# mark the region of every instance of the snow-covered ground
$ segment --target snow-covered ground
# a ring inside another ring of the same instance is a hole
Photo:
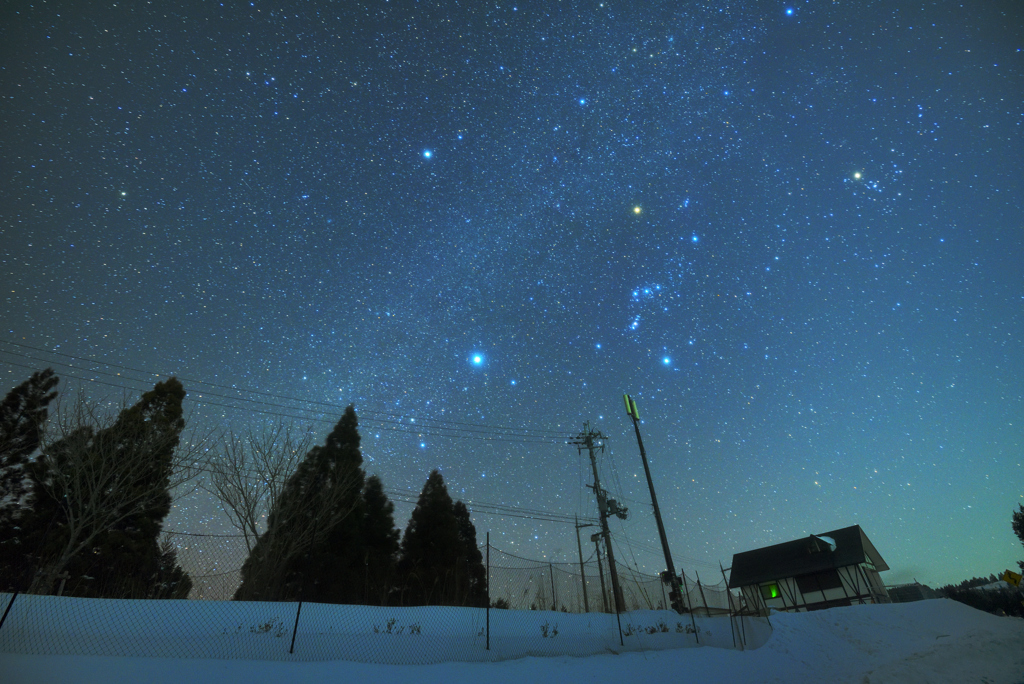
[[[280,660],[144,657],[82,655],[37,655],[0,652],[0,682],[158,682],[198,684],[280,682],[372,681],[376,684],[391,682],[508,682],[538,684],[549,682],[633,682],[662,676],[667,681],[708,682],[854,682],[861,683],[972,682],[1024,684],[1024,620],[991,616],[952,601],[939,599],[908,604],[856,606],[809,613],[772,615],[774,630],[761,648],[744,650],[710,646],[622,652],[605,644],[606,653],[584,657],[531,657],[495,662],[454,662],[424,665],[378,665],[346,661],[284,662]],[[6,640],[5,651],[14,644]]]

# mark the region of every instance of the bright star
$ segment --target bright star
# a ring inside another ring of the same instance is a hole
[[[858,171],[853,173],[853,178],[856,180],[860,180],[862,177],[862,173]]]
[[[579,101],[578,100],[580,106],[585,106],[586,104],[586,99],[584,98],[580,98]]]
[[[422,152],[422,156],[427,159],[431,159],[433,154],[431,150],[427,149]]]
[[[634,206],[633,209],[633,214],[638,215],[642,213],[642,208],[639,206]]]
[[[671,361],[670,357],[667,356],[663,357],[662,362],[665,365],[670,365]]]
[[[481,366],[484,362],[484,358],[482,354],[473,354],[470,359],[472,364],[475,366]]]
[[[785,15],[792,16],[794,13],[794,9],[792,8],[786,8],[785,13],[787,14]]]
[[[693,234],[691,237],[691,242],[696,243],[700,242],[699,241],[699,237],[697,234]]]

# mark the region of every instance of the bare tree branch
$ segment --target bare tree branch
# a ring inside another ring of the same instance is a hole
[[[68,409],[59,404],[42,440],[38,469],[43,476],[39,483],[41,491],[56,503],[55,518],[60,517],[60,544],[45,551],[28,593],[52,593],[57,577],[74,557],[88,548],[100,535],[121,523],[148,510],[161,497],[169,495],[172,502],[183,495],[200,471],[207,447],[202,436],[194,433],[187,439],[180,439],[180,429],[155,430],[145,421],[117,421],[131,407],[123,400],[119,414],[105,414],[80,394]],[[109,428],[118,425],[117,434],[111,434]],[[168,454],[162,461],[153,454]]]
[[[219,450],[220,457],[210,462],[211,475],[202,486],[219,499],[232,525],[243,534],[249,553],[266,529],[267,517],[274,508],[286,481],[313,443],[314,436],[310,429],[300,432],[280,422],[260,432],[250,429],[242,436],[231,433],[224,438]]]
[[[289,572],[304,564],[297,562],[311,549],[323,544],[338,525],[350,515],[358,505],[360,499],[352,494],[362,479],[352,473],[325,487],[314,485],[308,489],[312,495],[303,502],[296,501],[290,510],[279,510],[282,520],[268,535],[260,545],[250,563],[250,574],[246,584],[248,596],[258,596],[263,600],[277,600],[286,588]]]

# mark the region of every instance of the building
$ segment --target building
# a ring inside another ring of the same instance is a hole
[[[940,598],[936,591],[927,585],[923,585],[915,581],[914,583],[901,585],[889,586],[886,589],[892,603],[901,603]]]
[[[879,573],[890,569],[861,528],[855,525],[844,528],[734,555],[728,588],[741,590],[748,606],[790,611],[808,611],[855,604],[888,603],[889,599]]]

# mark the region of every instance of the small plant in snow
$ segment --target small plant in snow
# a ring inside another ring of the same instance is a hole
[[[257,634],[265,634],[274,630],[274,636],[281,637],[284,632],[284,625],[283,621],[275,617],[264,623],[260,623],[255,625],[251,625],[249,629],[250,633]],[[241,630],[241,626],[239,626],[239,631]]]
[[[632,624],[627,624],[626,630],[623,633],[624,636],[631,636],[636,633],[636,630]]]
[[[391,634],[394,626],[397,620],[394,618],[390,618],[387,622],[383,631],[378,626],[374,625],[374,633],[382,633]]]
[[[408,633],[418,635],[421,633],[421,627],[418,623],[414,623],[407,626],[396,626],[397,618],[391,618],[386,623],[384,629],[377,625],[373,627],[374,634],[403,634],[407,628]]]
[[[664,621],[659,621],[656,625],[650,626],[645,630],[647,634],[664,633],[669,632],[669,628]]]
[[[558,635],[557,623],[552,627],[547,621],[540,626],[543,638],[553,638]]]

